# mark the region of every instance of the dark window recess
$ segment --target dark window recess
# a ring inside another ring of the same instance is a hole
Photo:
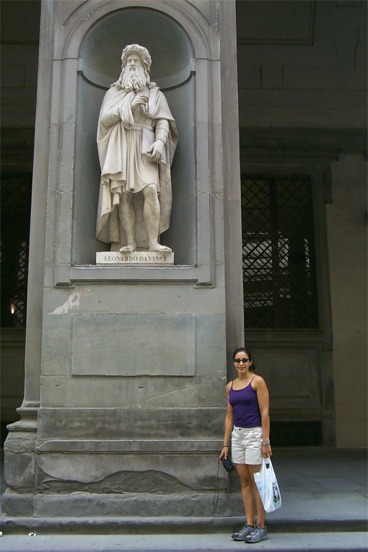
[[[1,327],[25,327],[26,319],[26,303],[27,289],[29,232],[31,197],[31,174],[2,173],[1,178]]]
[[[271,438],[272,446],[276,447],[289,446],[322,446],[323,442],[322,435],[322,423],[319,421],[306,421],[304,422],[271,422]]]
[[[318,313],[312,191],[311,176],[259,176],[251,175],[242,179],[242,241],[245,325],[248,328],[318,328]]]

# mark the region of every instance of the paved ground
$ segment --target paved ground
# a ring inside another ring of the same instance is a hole
[[[67,552],[122,551],[131,552],[166,551],[177,552],[183,551],[231,552],[247,549],[281,551],[317,551],[322,550],[339,551],[368,550],[367,523],[368,504],[367,499],[367,451],[311,448],[295,448],[274,450],[274,465],[282,493],[283,507],[268,516],[267,525],[270,539],[254,545],[233,542],[230,536],[232,528],[238,528],[242,522],[241,518],[223,519],[217,515],[212,518],[192,520],[187,518],[113,519],[100,518],[84,520],[27,518],[23,520],[2,519],[3,535],[0,539],[0,552]]]
[[[253,545],[232,541],[228,534],[194,535],[139,535],[135,536],[123,535],[99,535],[95,536],[87,535],[70,536],[58,535],[46,536],[38,535],[29,537],[17,535],[3,536],[0,541],[0,548],[2,552],[64,552],[68,551],[79,552],[92,552],[97,551],[110,552],[114,551],[137,552],[155,551],[160,552],[183,552],[187,551],[210,552],[240,552],[246,550],[266,550],[283,552],[311,550],[315,552],[328,550],[336,552],[341,551],[366,551],[368,546],[367,533],[325,533],[317,534],[306,533],[276,534],[270,535],[270,539]]]

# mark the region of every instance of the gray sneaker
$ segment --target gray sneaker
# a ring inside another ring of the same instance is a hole
[[[258,526],[250,533],[244,539],[246,543],[257,543],[262,541],[263,540],[267,540],[268,538],[266,527],[262,528]]]
[[[255,529],[254,527],[250,525],[244,524],[244,525],[239,532],[235,533],[232,534],[232,539],[236,541],[244,541],[246,537],[247,536],[251,534]]]

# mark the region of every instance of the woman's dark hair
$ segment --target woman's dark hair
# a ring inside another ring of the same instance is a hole
[[[234,361],[236,356],[239,352],[243,352],[246,353],[249,359],[253,361],[249,369],[251,372],[255,372],[256,368],[254,360],[252,354],[249,349],[248,349],[244,347],[239,347],[241,348],[237,348],[233,353],[232,358]]]

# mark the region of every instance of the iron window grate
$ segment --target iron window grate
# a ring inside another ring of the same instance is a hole
[[[31,186],[31,174],[27,173],[16,174],[12,173],[2,173],[1,178],[2,195],[1,202],[1,327],[26,327],[26,305],[28,269],[29,228],[30,216]]]
[[[279,176],[266,176],[252,175],[242,179],[242,243],[244,298],[245,326],[249,328],[318,328],[318,314],[314,233],[312,185],[311,177],[307,175]]]

